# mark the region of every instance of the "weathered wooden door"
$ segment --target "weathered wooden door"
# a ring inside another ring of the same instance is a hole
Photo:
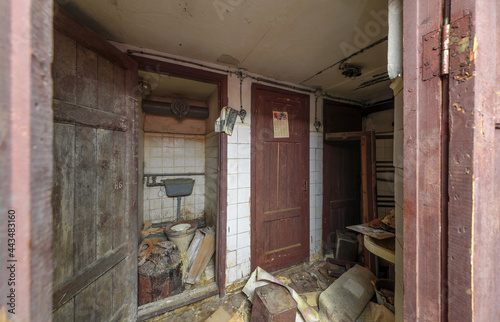
[[[322,220],[323,226],[323,251],[330,251],[336,242],[336,229],[344,230],[347,225],[361,223],[361,149],[359,140],[345,140],[341,139],[336,141],[324,141],[323,150],[323,216]],[[342,133],[362,130],[362,115],[360,107],[325,100],[323,110],[323,123],[325,133]]]
[[[346,226],[361,223],[362,219],[361,212],[361,150],[359,141],[337,141],[333,142],[325,141],[324,146],[324,161],[323,184],[324,191],[323,240],[323,250],[327,251],[331,250],[336,242],[336,230],[345,230]]]
[[[309,135],[309,96],[258,85],[253,85],[252,90],[252,198],[252,264],[252,268],[259,266],[268,270],[283,268],[308,259],[309,253]],[[279,129],[288,126],[288,134],[279,135]]]
[[[96,321],[135,320],[137,309],[137,273],[136,268],[137,222],[137,102],[134,89],[137,83],[137,64],[85,27],[77,23],[60,8],[54,20],[54,60],[53,65],[54,97],[53,101],[54,119],[54,170],[53,195],[53,321]]]

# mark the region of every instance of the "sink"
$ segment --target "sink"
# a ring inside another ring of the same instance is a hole
[[[160,180],[164,183],[167,196],[172,197],[177,197],[190,195],[192,192],[194,184],[194,179],[186,178],[179,178],[175,179],[170,179]]]

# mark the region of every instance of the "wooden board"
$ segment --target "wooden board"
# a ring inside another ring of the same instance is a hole
[[[198,252],[196,257],[189,271],[186,283],[193,284],[199,279],[208,262],[214,253],[215,249],[215,236],[211,229],[203,229],[202,232],[205,235]]]
[[[368,224],[361,224],[357,225],[354,225],[345,227],[352,230],[377,239],[384,239],[394,237],[395,235],[394,233],[388,232],[382,229],[378,229],[370,227],[369,226]]]

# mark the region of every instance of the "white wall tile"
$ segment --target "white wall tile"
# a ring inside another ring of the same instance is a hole
[[[238,218],[238,233],[250,232],[250,218],[248,217],[246,218]]]
[[[238,248],[249,247],[251,244],[251,233],[250,231],[248,232],[238,233]]]
[[[227,193],[227,201],[228,205],[230,205],[237,204],[237,189],[233,189],[229,190],[228,188]]]
[[[238,188],[250,188],[251,182],[250,183],[251,178],[249,173],[246,173],[242,174],[238,174]]]
[[[228,236],[235,235],[238,233],[238,220],[228,220],[227,223],[227,234]]]
[[[237,159],[228,159],[228,163],[227,170],[228,175],[238,174],[238,164],[239,160]]]
[[[238,144],[238,152],[237,154],[239,159],[245,159],[250,158],[250,144]]]
[[[236,258],[236,251],[228,251],[226,255],[226,262],[227,268],[235,267],[237,265]]]
[[[237,249],[237,264],[241,264],[245,262],[250,261],[250,256],[251,250],[250,252],[250,247],[245,247]]]
[[[238,191],[238,203],[248,203],[250,199],[250,188],[239,188]]]
[[[230,159],[234,159],[238,158],[238,144],[228,144],[227,153],[227,158]]]
[[[227,250],[230,251],[236,251],[237,249],[237,235],[232,235],[234,236],[228,236],[227,239]]]
[[[251,129],[243,128],[239,128],[238,131],[238,143],[250,144],[251,139],[250,130]]]
[[[251,161],[250,159],[239,159],[238,162],[238,173],[242,174],[245,173],[250,173]]]
[[[232,175],[228,175],[227,180],[227,189],[237,189],[238,187],[238,177],[240,177],[236,174],[230,174]]]
[[[237,220],[238,218],[238,206],[237,204],[227,205],[227,220]]]
[[[238,217],[239,219],[248,218],[250,217],[250,205],[247,203],[239,203],[238,206]]]

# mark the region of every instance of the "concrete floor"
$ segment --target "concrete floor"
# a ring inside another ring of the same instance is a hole
[[[240,289],[228,294],[222,298],[215,296],[201,301],[166,313],[160,316],[153,318],[147,321],[192,322],[199,322],[203,321],[212,322],[245,322],[250,320],[251,312],[251,303]],[[331,264],[324,261],[319,261],[311,264],[303,263],[277,272],[271,273],[277,278],[285,284],[291,287],[298,293],[302,295],[312,306],[317,305],[317,298],[321,292],[325,290],[336,278],[328,277],[327,270]]]

